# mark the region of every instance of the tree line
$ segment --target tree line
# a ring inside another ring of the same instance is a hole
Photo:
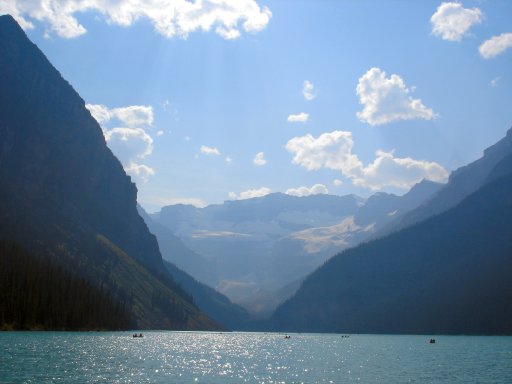
[[[131,321],[129,311],[125,304],[118,301],[111,296],[103,285],[97,286],[88,281],[69,272],[52,260],[51,255],[35,255],[28,252],[14,242],[0,241],[0,329],[23,330],[37,329],[48,330],[119,330],[131,328]]]

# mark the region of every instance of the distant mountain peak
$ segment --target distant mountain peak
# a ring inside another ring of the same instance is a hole
[[[15,28],[20,30],[23,31],[12,15],[8,14],[3,14],[5,15],[0,15],[0,26],[9,25],[10,25]]]
[[[444,184],[425,179],[422,179],[422,180],[413,186],[405,195],[413,195],[418,194],[429,193],[434,190],[439,190]]]
[[[487,157],[495,155],[500,156],[505,152],[510,153],[512,152],[512,127],[507,130],[506,134],[503,138],[493,145],[492,145],[484,150],[484,157],[488,156]]]

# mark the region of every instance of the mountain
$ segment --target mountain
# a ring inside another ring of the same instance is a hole
[[[321,265],[334,254],[365,240],[379,229],[420,204],[441,188],[440,184],[423,181],[402,197],[380,192],[366,199],[351,195],[346,196],[318,195],[299,197],[276,193],[252,199],[226,202],[201,208],[184,205],[168,206],[150,217],[156,222],[172,231],[174,235],[165,235],[159,227],[152,232],[158,237],[162,251],[168,242],[177,243],[175,236],[182,240],[184,245],[192,251],[196,259],[200,256],[204,261],[191,263],[192,257],[170,260],[200,281],[212,286],[238,304],[259,315],[269,315],[277,305],[291,296],[298,287],[305,276]]]
[[[476,175],[473,179],[469,170],[464,172],[466,180],[479,180],[481,187],[448,210],[390,235],[343,252],[331,259],[307,278],[294,297],[280,306],[274,314],[271,323],[277,330],[300,331],[367,333],[472,334],[512,334],[512,236],[512,220],[512,156],[506,156],[485,172],[486,176],[481,176],[482,167],[476,167]],[[451,188],[453,197],[466,194]]]
[[[182,271],[173,264],[167,261],[163,262],[169,272],[178,283],[192,296],[194,301],[201,311],[220,324],[222,324],[230,330],[241,331],[255,330],[258,326],[258,322],[242,307],[232,303],[226,296],[218,292],[214,289],[197,281],[186,272]]]
[[[63,269],[50,259],[31,255],[15,244],[2,241],[0,245],[0,330],[12,330],[16,329],[27,330],[47,329],[72,331],[89,330],[127,330],[133,326],[128,312],[124,306],[101,287],[97,287]]]
[[[152,219],[150,215],[140,206],[138,206],[138,212],[145,222],[150,232],[157,237],[160,251],[164,260],[176,265],[179,265],[181,270],[194,277],[198,280],[212,286],[215,282],[215,276],[212,272],[212,267],[204,257],[193,251],[178,237],[168,228]]]
[[[386,234],[400,229],[421,221],[427,218],[440,213],[454,206],[481,187],[486,180],[490,173],[499,162],[508,156],[512,154],[512,128],[507,132],[505,137],[485,150],[483,156],[479,159],[454,171],[451,175],[447,184],[423,204],[416,209],[410,211],[400,219],[385,227],[378,235]]]
[[[183,240],[184,244],[207,261],[201,264],[204,272],[210,275],[206,278],[200,278],[198,274],[173,260],[179,268],[191,273],[197,279],[210,285],[230,298],[234,302],[245,306],[255,313],[261,304],[248,305],[247,300],[251,300],[264,291],[271,294],[289,282],[280,278],[279,271],[272,271],[272,249],[276,241],[294,231],[325,223],[335,224],[343,217],[356,211],[359,200],[356,196],[343,197],[320,195],[301,198],[278,193],[259,198],[236,201],[228,201],[223,204],[213,205],[203,208],[181,205],[164,207],[159,213],[152,215],[153,220],[165,226]]]
[[[176,259],[180,265],[189,265],[192,270],[195,270],[195,265],[202,265],[205,261],[198,255],[186,247],[181,240],[177,237],[167,228],[162,225],[155,222],[151,218],[143,208],[138,205],[138,211],[146,223],[151,233],[156,234],[164,261],[164,265],[173,278],[185,291],[191,295],[195,303],[201,311],[220,324],[222,324],[230,330],[249,330],[255,327],[255,321],[245,309],[233,303],[225,296],[209,286],[198,281],[185,271],[181,270],[174,263]]]
[[[218,325],[199,311],[191,299],[165,270],[155,237],[150,233],[136,209],[136,188],[106,144],[100,127],[85,107],[85,103],[70,85],[51,64],[44,55],[29,39],[10,15],[0,16],[0,131],[2,139],[0,145],[0,240],[19,244],[27,253],[45,257],[59,267],[94,286],[103,288],[130,313],[132,324],[138,328],[193,329],[219,329]]]

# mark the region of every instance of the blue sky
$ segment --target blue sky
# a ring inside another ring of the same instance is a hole
[[[318,193],[368,195],[377,191],[402,193],[422,178],[445,182],[449,172],[481,156],[484,149],[504,136],[512,121],[512,2],[506,0],[450,2],[432,1],[289,1],[217,0],[203,1],[169,0],[165,5],[153,0],[137,6],[135,1],[66,0],[45,2],[52,6],[43,8],[41,0],[6,0],[0,4],[0,13],[13,13],[31,38],[84,99],[103,128],[107,142],[137,184],[140,203],[151,212],[164,205],[185,202],[203,205],[275,192],[303,195]]]

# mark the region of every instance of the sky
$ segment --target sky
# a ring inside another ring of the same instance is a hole
[[[145,0],[1,0],[0,14],[10,13],[80,95],[102,127],[107,144],[137,185],[139,203],[151,213],[168,204],[184,203],[199,206],[279,192],[300,196],[319,193],[370,195],[379,191],[401,194],[423,179],[446,183],[450,172],[482,156],[483,150],[503,137],[512,124],[512,0],[445,2],[440,1],[330,0]]]

